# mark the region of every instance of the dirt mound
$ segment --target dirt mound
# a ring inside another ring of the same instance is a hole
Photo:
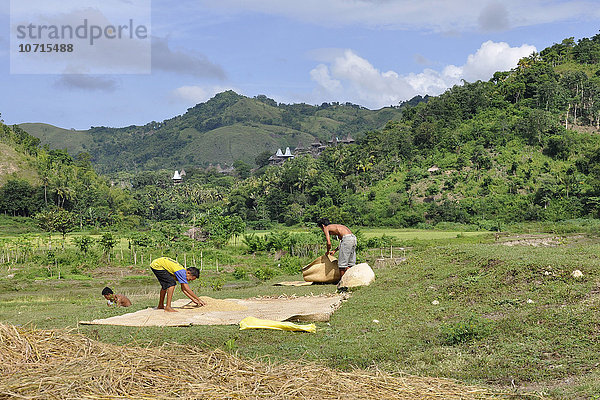
[[[31,330],[0,324],[0,371],[3,377],[0,381],[0,398],[56,399],[118,399],[145,398],[168,399],[337,399],[492,399],[509,398],[482,388],[463,385],[447,379],[427,378],[406,375],[394,376],[378,371],[357,370],[350,372],[340,372],[312,363],[291,362],[277,365],[271,363],[244,360],[219,350],[207,353],[197,348],[175,345],[150,348],[111,345],[92,340],[82,335],[58,330]]]

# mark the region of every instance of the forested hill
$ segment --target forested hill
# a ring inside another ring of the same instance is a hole
[[[73,159],[65,150],[53,150],[39,146],[41,141],[17,126],[8,126],[0,122],[0,185],[0,213],[15,216],[32,216],[37,213],[59,208],[70,211],[68,219],[74,224],[96,226],[113,224],[117,221],[126,221],[131,212],[130,208],[134,203],[129,193],[117,187],[112,187],[108,181],[95,173],[87,153],[82,153]]]
[[[300,143],[307,147],[316,138],[327,141],[335,134],[339,136],[358,135],[365,131],[382,128],[388,120],[400,118],[400,107],[389,107],[373,111],[354,104],[323,103],[320,107],[304,104],[279,104],[263,95],[251,98],[240,95],[232,91],[226,91],[205,102],[190,108],[185,114],[160,122],[151,122],[143,126],[132,126],[121,128],[93,127],[86,131],[71,131],[44,124],[20,124],[22,128],[54,149],[68,149],[72,156],[82,151],[90,153],[95,167],[99,172],[136,171],[163,168],[176,169],[193,166],[205,166],[218,163],[231,165],[237,159],[253,165],[257,155],[265,151],[275,152],[278,148],[295,147]],[[419,96],[412,103],[424,100]]]
[[[485,229],[501,228],[503,223],[527,221],[561,221],[577,218],[600,218],[600,35],[575,41],[572,37],[521,60],[513,70],[497,72],[489,81],[466,82],[428,100],[374,112],[352,105],[279,105],[264,97],[250,99],[228,91],[189,110],[186,114],[161,123],[117,129],[95,128],[87,131],[94,141],[83,145],[105,169],[127,168],[119,178],[125,189],[114,198],[125,199],[118,208],[112,200],[100,205],[94,204],[97,187],[88,184],[73,188],[73,180],[49,181],[48,191],[54,193],[54,203],[76,211],[82,217],[101,208],[107,214],[150,220],[189,221],[210,209],[210,216],[238,216],[247,223],[261,226],[276,221],[294,225],[328,215],[332,221],[358,226],[390,226],[397,227],[430,226],[442,222],[476,225]],[[263,166],[253,171],[242,162],[231,176],[192,167],[181,185],[171,184],[173,161],[165,159],[165,149],[172,147],[185,167],[195,156],[206,157],[225,148],[231,156],[237,151],[232,141],[236,129],[252,158],[269,143],[294,146],[297,141],[317,135],[360,133],[356,144],[329,147],[316,159],[306,155],[286,161],[282,166]],[[220,137],[219,147],[193,147],[196,138]],[[162,159],[168,171],[138,173],[130,168],[155,168]],[[65,165],[83,164],[79,171],[89,170],[85,152]],[[52,164],[40,163],[42,172],[54,171]],[[370,123],[377,124],[390,120],[380,129],[367,129]],[[52,158],[69,160],[57,152]]]
[[[521,60],[514,70],[496,73],[488,82],[465,83],[415,106],[404,109],[400,120],[388,123],[384,129],[370,132],[355,145],[330,148],[317,160],[302,158],[287,161],[283,167],[269,170],[262,176],[250,179],[229,194],[231,213],[242,215],[245,220],[268,218],[290,223],[313,220],[320,215],[329,215],[332,220],[358,225],[403,227],[444,222],[475,224],[488,229],[512,222],[548,220],[553,221],[600,216],[600,35],[576,41],[570,38]]]

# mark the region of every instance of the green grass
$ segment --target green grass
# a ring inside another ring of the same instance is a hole
[[[23,123],[18,126],[30,134],[40,139],[42,145],[48,144],[52,149],[67,149],[70,154],[74,155],[84,151],[93,143],[92,135],[87,131],[83,131],[66,129],[43,123]]]
[[[359,228],[365,238],[380,237],[384,235],[389,236],[401,241],[426,240],[433,240],[450,239],[460,237],[471,237],[489,234],[489,232],[485,231],[466,232],[456,231],[421,230],[417,229],[370,228]]]
[[[77,327],[80,332],[99,340],[118,344],[137,343],[157,345],[167,342],[176,342],[211,349],[218,347],[235,351],[242,357],[267,357],[273,360],[300,359],[315,360],[339,369],[374,366],[392,372],[402,371],[419,375],[448,377],[469,383],[545,393],[556,398],[590,398],[600,392],[597,355],[600,351],[600,291],[597,284],[600,280],[597,256],[600,250],[600,239],[586,236],[566,237],[558,247],[507,246],[486,235],[456,237],[440,235],[446,239],[429,240],[435,231],[417,232],[423,235],[408,253],[408,261],[398,266],[375,268],[377,279],[371,286],[354,290],[351,296],[327,323],[317,323],[317,334],[311,334],[257,330],[240,332],[237,326],[196,326],[184,328],[143,328],[100,326],[77,326],[77,321],[106,317],[155,306],[158,289],[148,271],[122,277],[117,273],[86,280],[8,278],[7,265],[0,266],[0,320],[14,324],[32,324],[41,328]],[[276,281],[300,279],[300,275],[279,275],[262,283],[250,275],[237,281],[231,272],[204,271],[192,287],[198,294],[219,298],[245,298],[261,295],[303,295],[335,292],[335,286],[283,287],[271,286]],[[267,265],[276,268],[277,261],[269,254],[246,255],[238,249],[229,248],[224,267],[241,266],[249,271]],[[129,296],[135,304],[129,310],[109,308],[99,293],[106,284]],[[361,255],[372,265],[377,255],[375,251]],[[576,268],[585,275],[578,280],[570,276]],[[385,231],[374,229],[368,233],[378,235]],[[178,289],[175,298],[185,298]]]
[[[36,233],[41,232],[34,220],[30,218],[22,217],[16,217],[6,216],[0,213],[0,238],[5,237],[14,237],[14,235],[20,235],[30,233]]]

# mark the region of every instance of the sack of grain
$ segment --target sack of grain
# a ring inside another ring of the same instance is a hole
[[[303,277],[306,282],[329,283],[337,283],[340,279],[340,272],[338,266],[338,260],[334,257],[330,255],[323,255],[313,261],[302,269]]]
[[[360,263],[348,269],[343,276],[339,282],[338,288],[349,288],[361,286],[367,286],[371,284],[375,279],[375,275],[371,267],[366,263]]]

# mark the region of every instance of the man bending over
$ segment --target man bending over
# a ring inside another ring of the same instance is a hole
[[[348,227],[340,224],[331,224],[327,218],[322,218],[317,221],[317,225],[324,232],[327,243],[327,253],[332,255],[339,250],[338,261],[338,266],[341,276],[343,276],[347,269],[355,265],[356,263],[356,250],[357,240]],[[337,236],[340,241],[339,247],[332,251],[331,250],[331,235]]]
[[[196,296],[189,286],[188,282],[199,278],[199,269],[192,267],[186,269],[174,260],[166,257],[161,257],[152,261],[150,265],[152,271],[157,278],[161,286],[158,309],[163,309],[167,312],[178,312],[171,307],[172,298],[177,282],[179,282],[183,293],[200,307],[206,304]],[[166,305],[165,302],[165,295],[166,297]]]

